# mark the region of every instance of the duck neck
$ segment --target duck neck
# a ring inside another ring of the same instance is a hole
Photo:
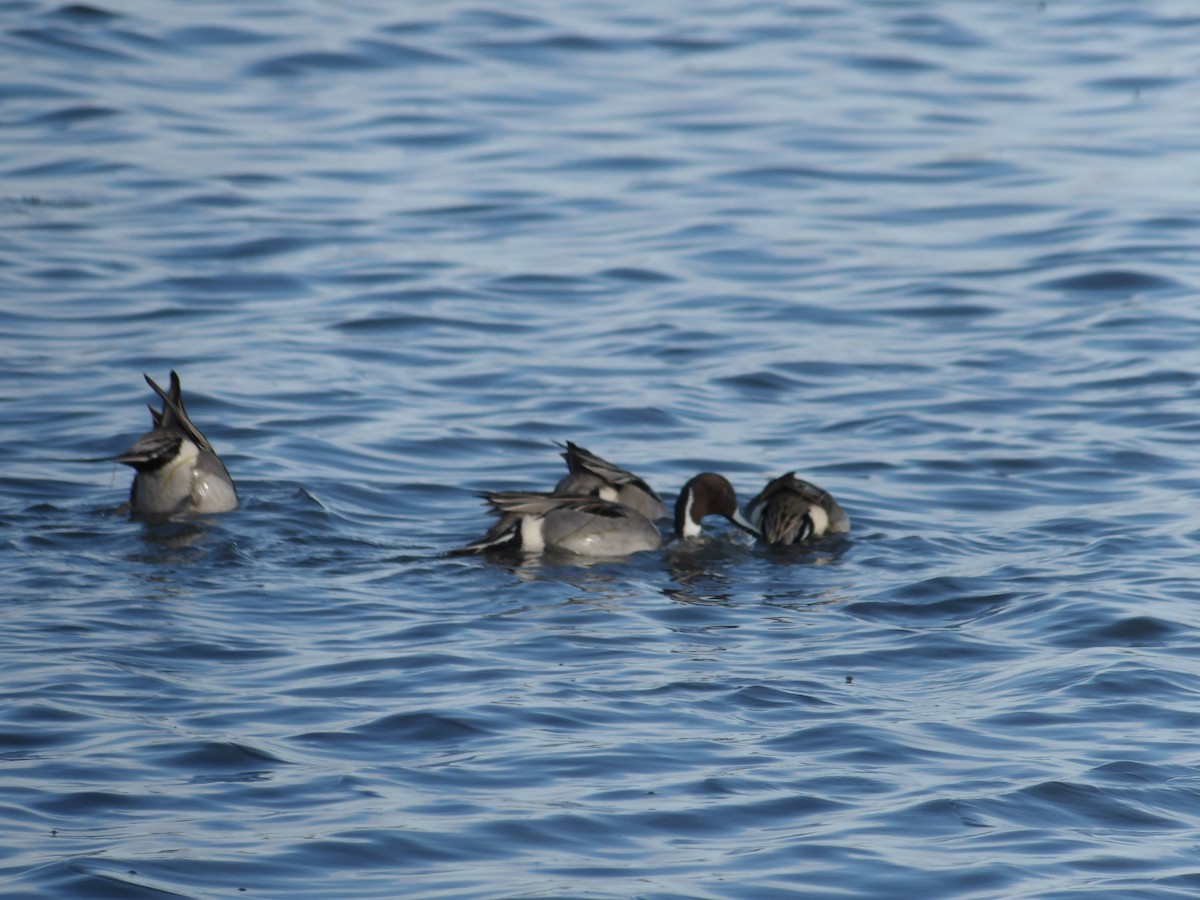
[[[678,499],[676,506],[675,528],[677,537],[684,538],[698,537],[702,531],[701,524],[693,516],[695,501],[695,492],[689,485]]]

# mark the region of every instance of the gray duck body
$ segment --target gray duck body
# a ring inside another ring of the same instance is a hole
[[[161,412],[149,407],[154,428],[139,438],[129,450],[113,459],[136,469],[129,500],[132,515],[137,518],[165,519],[183,515],[226,512],[238,507],[236,488],[226,468],[207,440],[190,419],[183,403],[180,380],[176,372],[171,371],[170,391],[165,391],[146,374],[145,379],[163,402]]]
[[[458,552],[477,553],[506,549],[535,554],[556,550],[587,557],[619,557],[642,551],[656,549],[662,545],[662,536],[652,522],[635,510],[618,503],[591,496],[569,496],[537,492],[490,492],[483,495],[492,512],[501,517],[484,536]]]

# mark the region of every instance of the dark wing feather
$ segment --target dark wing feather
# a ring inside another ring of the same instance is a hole
[[[449,552],[451,556],[456,556],[474,554],[512,549],[517,549],[520,544],[520,516],[513,514],[504,514],[493,525],[484,536],[463,547]]]
[[[766,506],[761,525],[763,537],[771,544],[792,544],[807,541],[814,535],[814,525],[810,512],[812,505],[797,495],[778,496]]]
[[[173,369],[170,374],[170,392],[165,391],[147,375],[144,375],[145,380],[163,402],[163,410],[155,417],[156,427],[177,430],[186,436],[202,450],[211,450],[210,446],[203,435],[190,420],[183,403],[180,378]]]
[[[661,500],[653,489],[640,477],[601,458],[568,440],[565,444],[558,444],[566,448],[562,456],[566,460],[569,470],[574,474],[590,473],[615,486],[630,485],[635,486],[657,500]]]
[[[501,514],[512,513],[520,515],[544,516],[555,510],[566,509],[593,514],[617,517],[627,515],[629,511],[621,505],[595,497],[564,495],[536,492],[515,492],[487,492],[483,496],[494,512]]]
[[[152,471],[163,466],[177,456],[183,438],[181,434],[174,430],[157,428],[140,437],[129,450],[112,459],[117,462],[129,465],[139,471]]]

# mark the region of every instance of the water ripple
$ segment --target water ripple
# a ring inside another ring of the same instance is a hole
[[[1192,15],[1118,0],[1097,8],[930,3],[790,5],[399,8],[367,0],[349,7],[25,4],[0,12],[0,38],[14,70],[0,88],[0,264],[4,456],[0,534],[8,593],[0,639],[0,823],[6,836],[0,879],[13,896],[280,895],[327,897],[498,896],[1190,896],[1195,893],[1197,634],[1196,408],[1195,212],[1180,174],[1195,169]],[[704,539],[618,560],[447,558],[490,524],[477,491],[551,488],[565,471],[555,441],[573,440],[640,474],[668,500],[696,471],[723,471],[744,500],[788,470],[832,490],[854,519],[850,535],[808,546],[770,549],[711,519]],[[150,427],[143,371],[160,380],[181,373],[190,412],[234,474],[243,506],[234,514],[149,528],[118,514],[133,472],[111,461]]]

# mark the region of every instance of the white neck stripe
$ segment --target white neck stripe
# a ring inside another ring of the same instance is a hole
[[[689,490],[684,511],[682,537],[696,537],[700,535],[702,530],[700,524],[693,519],[692,512],[695,496],[694,491]]]

